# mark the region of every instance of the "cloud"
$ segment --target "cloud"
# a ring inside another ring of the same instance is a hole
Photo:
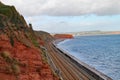
[[[98,30],[107,31],[120,30],[120,15],[110,16],[101,16],[91,15],[89,16],[69,16],[67,17],[63,16],[59,17],[55,16],[43,16],[29,17],[25,17],[27,21],[28,22],[32,23],[34,31],[35,30],[42,30],[46,31],[50,33],[52,33],[57,32],[55,33],[64,32],[72,32],[87,31]]]
[[[116,15],[120,14],[120,0],[2,0],[4,3],[8,4],[15,5],[19,12],[26,16],[37,16],[41,15],[58,16],[77,16],[93,14],[98,15]]]

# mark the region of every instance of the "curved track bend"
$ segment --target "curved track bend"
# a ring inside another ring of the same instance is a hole
[[[58,69],[59,69],[59,73],[60,73],[63,79],[64,80],[105,80],[103,79],[97,79],[93,76],[92,76],[87,72],[80,68],[78,65],[71,61],[71,59],[63,54],[63,52],[62,52],[55,47],[52,43],[48,43],[48,45],[46,47],[49,54],[49,55]],[[110,79],[105,79],[108,80],[112,80]]]

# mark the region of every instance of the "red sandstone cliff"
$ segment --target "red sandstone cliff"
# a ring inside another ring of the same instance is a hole
[[[35,35],[31,25],[28,26],[25,21],[23,17],[19,14],[13,6],[7,6],[3,4],[0,1],[0,80],[58,80],[58,79],[53,73],[50,68],[48,64],[44,59],[43,53],[39,46],[44,46],[44,41],[41,39],[44,37],[39,38]]]
[[[70,34],[55,34],[54,37],[56,39],[70,39],[74,37]]]

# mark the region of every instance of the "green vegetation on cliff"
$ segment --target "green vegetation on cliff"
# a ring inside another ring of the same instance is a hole
[[[14,6],[12,6],[4,5],[4,4],[0,2],[0,33],[7,34],[8,38],[9,37],[11,45],[14,46],[14,40],[16,39],[24,44],[29,47],[31,47],[33,45],[37,47],[39,46],[36,35],[35,35],[31,25],[28,26],[26,22],[25,21],[24,17],[18,13]]]
[[[16,10],[14,6],[10,6],[4,5],[4,4],[0,2],[0,15],[4,15],[3,18],[4,19],[6,20],[11,22],[12,24],[17,25],[25,26],[26,24],[26,23],[22,15],[19,14]],[[0,19],[2,19],[1,16]],[[5,18],[6,18],[7,19],[5,19]]]

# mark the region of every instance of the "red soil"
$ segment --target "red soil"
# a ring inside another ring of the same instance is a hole
[[[120,34],[120,31],[113,31],[115,32],[110,32],[113,34]]]
[[[8,37],[4,35],[0,35],[0,54],[1,56],[1,53],[5,51],[9,53],[10,53],[10,55],[11,57],[16,59],[17,60],[18,60],[21,65],[19,65],[20,69],[20,74],[19,72],[18,80],[58,80],[58,78],[57,78],[53,75],[51,70],[49,66],[46,62],[44,62],[41,56],[41,50],[37,49],[38,48],[33,48],[27,47],[21,43],[15,40],[14,43],[14,47],[12,47],[8,38],[6,38]],[[6,68],[6,67],[10,65],[11,64],[9,64],[3,59],[4,58],[0,56],[0,75],[0,80],[16,80],[16,75],[12,73],[7,71]]]
[[[70,39],[74,37],[70,34],[56,34],[53,36],[57,39],[62,39],[60,38],[65,39]]]

